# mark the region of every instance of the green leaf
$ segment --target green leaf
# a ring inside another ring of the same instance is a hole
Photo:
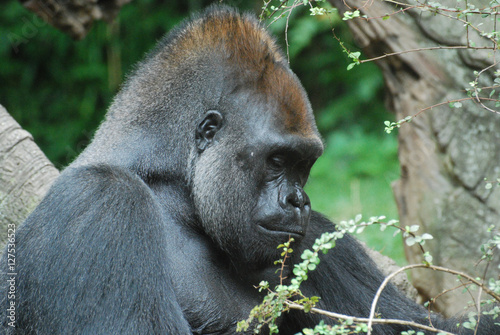
[[[421,236],[423,238],[421,239],[428,240],[433,239],[433,236],[431,234],[425,233]]]
[[[429,252],[425,252],[424,255],[424,261],[428,264],[432,264],[433,259],[432,254],[431,256]]]
[[[357,65],[357,63],[350,63],[347,67],[347,69],[348,71],[352,69],[353,67]]]
[[[416,239],[413,237],[408,237],[405,241],[406,245],[408,246],[412,246],[416,243]]]
[[[349,57],[355,59],[359,59],[360,55],[361,57],[361,52],[353,52],[349,54]]]
[[[418,225],[413,225],[409,227],[406,229],[410,232],[415,232],[419,230],[420,226]]]

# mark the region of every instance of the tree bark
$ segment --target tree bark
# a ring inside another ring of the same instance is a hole
[[[400,179],[392,184],[402,225],[421,225],[419,233],[428,232],[435,238],[424,246],[434,256],[434,263],[482,277],[487,269],[489,276],[498,277],[498,256],[488,268],[484,262],[475,266],[481,255],[478,247],[489,239],[487,228],[500,222],[498,207],[500,200],[500,188],[485,189],[484,178],[496,180],[500,175],[500,116],[482,108],[476,102],[464,102],[461,109],[452,109],[446,104],[435,107],[415,117],[411,123],[402,125],[398,134],[401,171]],[[412,10],[382,19],[386,15],[398,9],[384,1],[338,0],[329,0],[342,13],[359,8],[362,15],[375,19],[361,19],[349,20],[348,24],[360,46],[368,57],[376,57],[391,53],[399,54],[378,60],[377,64],[382,70],[386,84],[388,108],[394,112],[397,120],[416,114],[422,109],[438,103],[460,98],[468,98],[464,90],[474,78],[474,70],[480,70],[491,64],[495,60],[493,51],[454,49],[400,53],[410,50],[435,46],[446,46],[467,45],[466,37],[473,40],[477,46],[484,46],[484,39],[470,31],[462,23],[431,13]],[[423,269],[412,271],[413,282],[422,302],[458,285],[456,277]],[[477,293],[461,294],[461,288],[439,298],[432,306],[437,310],[448,315],[462,311],[467,302],[477,298]],[[406,254],[410,263],[422,263],[422,253],[415,247],[406,247]],[[493,81],[492,70],[480,76],[484,85],[489,86]]]
[[[102,19],[108,22],[112,21],[118,14],[122,6],[132,0],[108,0],[104,1],[92,0],[19,0],[24,7],[32,11],[53,26],[62,31],[68,34],[73,38],[77,40],[84,38],[90,29],[94,21]]]
[[[21,128],[19,124],[8,114],[4,107],[0,105],[0,247],[6,243],[7,229],[22,222],[39,203],[52,183],[59,174],[59,172],[38,147],[29,133]]]

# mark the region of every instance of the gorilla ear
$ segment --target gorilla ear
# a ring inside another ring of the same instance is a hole
[[[209,144],[213,142],[213,139],[216,133],[222,126],[223,117],[218,111],[214,110],[210,110],[205,113],[204,117],[200,123],[199,121],[196,131],[195,138],[197,147],[199,152],[201,152],[205,150]]]

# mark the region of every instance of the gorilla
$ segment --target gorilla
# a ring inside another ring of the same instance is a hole
[[[81,155],[63,171],[41,203],[17,231],[15,243],[16,269],[8,268],[7,252],[3,255],[1,289],[2,333],[27,334],[235,334],[237,322],[247,318],[251,309],[262,301],[263,294],[254,288],[264,278],[273,285],[279,282],[274,261],[280,258],[279,244],[295,238],[290,264],[300,262],[300,254],[322,233],[334,229],[332,223],[311,209],[311,203],[303,189],[313,163],[322,154],[323,146],[306,93],[274,40],[253,17],[224,6],[213,6],[200,14],[194,15],[169,33],[135,70],[117,95],[91,143]],[[321,296],[318,308],[367,318],[373,296],[384,278],[356,240],[346,235],[323,259],[319,267],[301,287],[304,294]],[[428,312],[389,285],[381,297],[377,312],[383,318],[409,320],[429,324]],[[291,311],[279,319],[280,334],[295,334],[322,321],[321,315]],[[447,320],[432,315],[432,325],[463,334],[466,330],[456,328],[456,320]],[[399,334],[409,327],[398,325],[374,326],[374,334]],[[481,317],[480,334],[500,334],[491,320]]]

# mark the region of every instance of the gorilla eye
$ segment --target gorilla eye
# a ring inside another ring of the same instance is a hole
[[[276,169],[282,169],[285,167],[286,163],[286,158],[282,155],[272,155],[268,160],[269,165],[273,168]]]

